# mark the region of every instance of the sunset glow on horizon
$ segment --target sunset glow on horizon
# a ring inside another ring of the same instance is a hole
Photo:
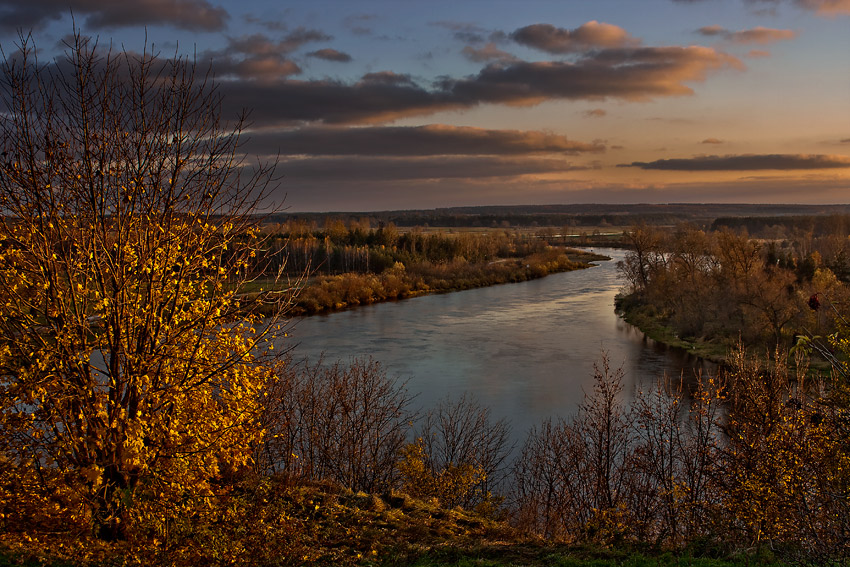
[[[186,55],[211,68],[225,97],[224,118],[234,119],[243,108],[252,110],[245,153],[279,161],[279,199],[289,211],[359,211],[501,204],[719,202],[723,203],[850,203],[850,0],[660,0],[404,2],[385,0],[289,1],[143,0],[129,4],[106,1],[0,0],[0,42],[7,57],[30,29],[42,63],[62,54],[62,41],[73,30],[69,7],[79,30],[114,48],[140,52],[147,40],[161,56]]]

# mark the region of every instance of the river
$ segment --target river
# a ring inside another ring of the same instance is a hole
[[[677,376],[683,371],[692,376],[696,359],[654,343],[614,314],[614,298],[621,286],[615,265],[625,252],[614,249],[594,249],[613,258],[588,269],[550,275],[541,279],[366,306],[341,312],[304,318],[295,322],[290,339],[295,359],[317,360],[323,353],[326,361],[371,355],[391,375],[405,382],[409,392],[416,395],[414,407],[425,411],[446,397],[455,399],[467,392],[492,409],[492,417],[509,419],[515,440],[521,441],[530,427],[548,417],[573,415],[587,392],[592,392],[593,367],[606,352],[612,368],[622,368],[627,399],[643,383],[646,387],[665,372]]]

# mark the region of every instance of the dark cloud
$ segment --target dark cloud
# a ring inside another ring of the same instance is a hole
[[[464,48],[462,52],[466,58],[474,62],[489,62],[512,63],[518,61],[515,56],[496,47],[495,43],[490,42],[479,49],[468,45]]]
[[[470,43],[474,44],[483,43],[487,41],[488,36],[491,32],[481,27],[474,24],[460,22],[446,21],[438,21],[431,24],[451,31],[455,39],[464,43]]]
[[[284,22],[276,20],[270,20],[264,17],[258,17],[254,15],[243,15],[243,20],[247,23],[261,26],[269,30],[278,32],[286,30],[287,26]]]
[[[710,138],[703,139],[700,143],[703,144],[721,144],[726,143],[721,140],[717,138],[710,137]]]
[[[765,155],[748,155],[704,156],[682,159],[667,159],[650,162],[636,162],[621,165],[620,167],[637,167],[644,169],[680,171],[738,171],[761,170],[800,170],[850,168],[850,158],[842,156],[829,155],[783,154],[769,154]]]
[[[40,28],[50,22],[66,17],[72,12],[78,17],[85,17],[86,26],[93,28],[103,28],[142,25],[163,25],[195,31],[218,31],[225,28],[229,15],[224,8],[210,4],[207,0],[136,0],[130,1],[96,0],[0,0],[0,30],[13,31],[19,28],[25,31],[32,28]]]
[[[287,34],[279,44],[280,49],[290,52],[295,50],[306,43],[331,40],[333,37],[319,30],[300,27]]]
[[[313,57],[329,61],[338,62],[350,62],[352,59],[349,54],[330,48],[326,48],[308,53],[306,55]]]
[[[840,143],[844,144],[845,143],[850,143],[850,138],[846,138],[841,140],[840,139]]]
[[[353,157],[315,157],[300,159],[282,160],[277,169],[289,182],[296,183],[303,180],[320,180],[324,183],[329,181],[370,180],[475,179],[499,178],[564,172],[588,169],[583,166],[574,166],[560,159],[533,158],[526,157],[516,158],[477,156],[401,157],[384,157],[357,156]]]
[[[640,44],[639,40],[632,37],[623,29],[617,26],[598,22],[594,20],[586,23],[575,29],[557,28],[549,24],[536,24],[523,27],[513,32],[510,36],[516,42],[536,49],[555,54],[560,54],[581,52],[589,49],[634,46]]]
[[[222,77],[234,77],[247,80],[274,81],[301,73],[300,67],[288,55],[306,43],[329,40],[333,38],[318,30],[302,28],[297,28],[279,40],[274,40],[261,33],[229,38],[228,44],[224,49],[206,52],[201,55],[202,59],[212,60],[217,76]]]
[[[487,102],[518,105],[533,104],[549,99],[594,99],[611,97],[629,100],[647,100],[655,97],[691,94],[692,90],[684,82],[702,80],[708,71],[741,64],[737,59],[709,48],[699,47],[661,47],[659,48],[613,49],[594,53],[576,62],[522,62],[507,66],[490,65],[474,77],[458,80],[445,80],[441,86],[457,101],[468,104]]]
[[[417,87],[412,77],[407,74],[401,74],[389,71],[368,73],[362,77],[358,85],[373,86],[398,86],[406,88],[409,87]]]
[[[596,109],[591,109],[584,112],[583,115],[587,117],[600,118],[606,116],[607,112],[603,109],[595,108]]]
[[[792,39],[796,36],[796,32],[789,30],[767,28],[759,26],[751,29],[738,31],[731,31],[717,25],[701,27],[697,31],[700,35],[711,37],[719,37],[727,41],[738,44],[759,44],[763,45],[779,41]]]
[[[464,109],[484,104],[531,105],[547,100],[587,100],[613,98],[624,100],[649,100],[659,97],[687,95],[694,91],[685,83],[703,80],[709,72],[731,67],[741,68],[741,62],[734,57],[707,47],[693,46],[602,50],[574,62],[519,62],[508,65],[490,64],[476,75],[459,79],[444,77],[431,89],[424,88],[413,81],[411,77],[390,72],[371,73],[354,85],[335,81],[286,81],[260,82],[231,81],[222,83],[221,88],[226,95],[226,103],[237,109],[253,108],[254,120],[272,125],[305,122],[348,123],[375,123],[411,116],[432,114],[439,111]]]
[[[293,61],[281,56],[273,55],[257,55],[240,59],[230,57],[226,58],[217,57],[214,64],[217,76],[226,79],[230,77],[236,77],[240,79],[253,81],[258,80],[264,82],[275,81],[281,78],[301,74],[301,68]]]
[[[330,128],[308,128],[283,132],[265,132],[252,134],[247,145],[250,153],[292,155],[353,155],[396,156],[463,155],[519,155],[549,153],[572,155],[583,153],[601,153],[606,147],[600,142],[588,143],[570,140],[564,136],[538,131],[497,130],[443,125],[429,125],[416,127]]]

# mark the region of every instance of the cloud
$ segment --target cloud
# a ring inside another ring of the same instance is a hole
[[[242,59],[229,58],[225,59],[219,58],[214,62],[217,75],[223,78],[230,77],[237,77],[241,79],[267,81],[272,81],[288,76],[300,74],[302,69],[293,61],[276,55],[260,55]]]
[[[840,139],[840,143],[844,144],[845,143],[850,143],[850,138]]]
[[[806,9],[815,11],[818,15],[830,17],[841,15],[850,15],[850,0],[796,0],[796,4]]]
[[[355,14],[345,18],[343,25],[353,33],[357,35],[365,36],[373,34],[373,30],[365,25],[377,19],[377,16],[373,14]]]
[[[605,116],[608,114],[604,109],[596,108],[595,109],[591,109],[583,112],[583,115],[586,117],[600,118]]]
[[[850,15],[850,0],[788,0],[788,2],[807,10],[813,11],[818,15],[828,17],[834,17],[840,15]],[[757,4],[766,3],[775,5],[781,3],[781,0],[746,0],[751,4]],[[678,3],[692,3],[701,2],[707,0],[672,0]]]
[[[747,53],[747,57],[752,58],[763,58],[768,57],[772,54],[768,51],[764,50],[757,50],[753,49],[755,50],[751,50]]]
[[[481,44],[486,42],[493,43],[501,43],[506,41],[509,37],[503,31],[495,30],[497,31],[489,30],[474,24],[462,22],[446,21],[431,22],[431,25],[446,29],[452,32],[454,39],[467,44]]]
[[[615,98],[630,100],[648,100],[654,97],[684,95],[694,92],[684,82],[704,80],[707,71],[740,65],[740,60],[705,47],[659,47],[660,48],[612,49],[594,53],[576,62],[522,62],[507,66],[489,65],[474,77],[458,80],[445,80],[441,86],[459,102],[473,104],[490,102],[517,105],[533,104],[550,99],[586,99]]]
[[[589,143],[570,140],[564,136],[538,131],[496,130],[466,127],[459,127],[440,124],[414,127],[328,128],[309,128],[280,132],[262,132],[251,134],[248,144],[251,153],[291,155],[362,155],[385,156],[474,155],[521,155],[547,153],[557,153],[567,155],[605,152],[605,146],[599,142]]]
[[[587,169],[583,166],[574,166],[563,160],[542,158],[514,158],[478,156],[379,157],[364,156],[349,157],[315,157],[300,159],[282,160],[278,166],[278,171],[294,184],[306,180],[320,180],[323,184],[329,181],[372,180],[378,181],[395,180],[448,179],[483,179],[566,172]]]
[[[349,62],[353,59],[349,54],[330,48],[326,48],[308,53],[306,55],[313,57],[329,61],[338,62]]]
[[[759,26],[751,29],[738,31],[730,31],[718,25],[701,27],[697,31],[700,35],[711,37],[719,37],[732,43],[741,44],[757,44],[764,45],[779,41],[793,39],[798,34],[791,30],[787,30],[767,28]]]
[[[716,138],[711,137],[705,139],[700,142],[702,144],[722,144],[725,143],[721,140]]]
[[[639,44],[639,40],[632,37],[623,29],[617,26],[598,22],[594,20],[588,22],[573,30],[558,28],[549,24],[536,24],[523,27],[510,34],[510,38],[520,44],[553,54],[560,54],[580,52],[590,49],[635,46]]]
[[[719,156],[715,155],[681,159],[666,159],[649,162],[633,162],[629,164],[623,164],[619,167],[638,167],[642,169],[681,171],[738,171],[761,170],[798,170],[850,168],[850,158],[844,156],[830,155],[784,154],[769,154],[763,155],[746,154]]]
[[[474,62],[485,62],[494,61],[502,63],[510,63],[518,61],[516,57],[509,53],[497,48],[495,44],[491,42],[481,48],[477,48],[467,45],[462,52],[466,58]]]
[[[297,28],[279,40],[273,40],[264,34],[260,33],[228,38],[228,45],[224,49],[204,52],[200,58],[212,60],[217,75],[221,77],[234,77],[250,80],[273,81],[301,73],[301,69],[295,62],[288,58],[289,54],[307,43],[333,39],[319,30],[301,28]]]
[[[288,34],[278,43],[275,50],[286,53],[294,51],[306,43],[331,40],[333,37],[319,30],[299,27]]]
[[[287,80],[257,82],[241,81],[222,82],[221,89],[226,95],[225,104],[235,109],[252,108],[254,121],[280,125],[304,122],[347,123],[377,123],[410,116],[421,116],[447,110],[462,110],[484,104],[530,105],[549,100],[597,100],[609,98],[634,101],[693,94],[687,83],[704,80],[708,73],[731,67],[742,68],[740,60],[711,48],[692,46],[604,50],[590,54],[575,62],[518,62],[508,65],[490,64],[474,76],[459,78],[443,77],[429,90],[415,83],[411,77],[386,71],[368,74],[355,84],[326,80],[301,81]]]
[[[76,17],[85,16],[88,28],[104,28],[143,25],[164,25],[194,31],[219,31],[224,29],[230,16],[224,8],[210,4],[207,0],[143,0],[125,1],[99,0],[0,0],[0,29],[11,31],[18,29],[41,28],[51,21],[55,21],[67,16],[72,10]]]
[[[447,21],[436,21],[430,25],[445,28],[453,33],[454,38],[465,43],[482,43],[486,41],[488,31],[481,27],[474,24],[461,22]]]
[[[389,71],[381,71],[379,72],[368,73],[362,77],[358,85],[367,85],[411,87],[417,87],[412,77],[407,74],[401,74]]]

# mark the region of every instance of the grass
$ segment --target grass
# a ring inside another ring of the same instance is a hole
[[[502,520],[465,510],[441,508],[437,502],[416,499],[400,493],[375,494],[357,493],[327,484],[295,485],[284,482],[267,484],[258,492],[245,492],[243,501],[232,500],[229,504],[231,511],[245,505],[245,514],[197,524],[163,547],[163,543],[139,541],[113,544],[50,532],[15,538],[13,533],[0,533],[0,567],[77,567],[97,565],[191,565],[219,563],[210,550],[211,542],[237,542],[236,549],[227,562],[233,565],[274,565],[376,567],[768,567],[786,565],[765,551],[725,556],[717,547],[709,547],[706,553],[684,550],[677,553],[657,549],[648,544],[630,543],[616,547],[551,543],[517,530]],[[74,553],[61,553],[59,549],[75,549]]]
[[[728,352],[734,345],[721,342],[706,341],[695,339],[688,339],[680,337],[673,328],[665,323],[663,318],[645,306],[631,304],[618,297],[617,304],[617,310],[626,322],[636,327],[648,337],[653,340],[669,347],[681,349],[700,358],[721,364],[725,362]]]
[[[741,554],[725,558],[695,557],[690,555],[667,552],[646,552],[621,549],[611,549],[582,546],[524,545],[507,545],[474,550],[449,549],[429,552],[410,565],[414,567],[618,567],[725,567],[782,566],[787,565],[768,553]]]

